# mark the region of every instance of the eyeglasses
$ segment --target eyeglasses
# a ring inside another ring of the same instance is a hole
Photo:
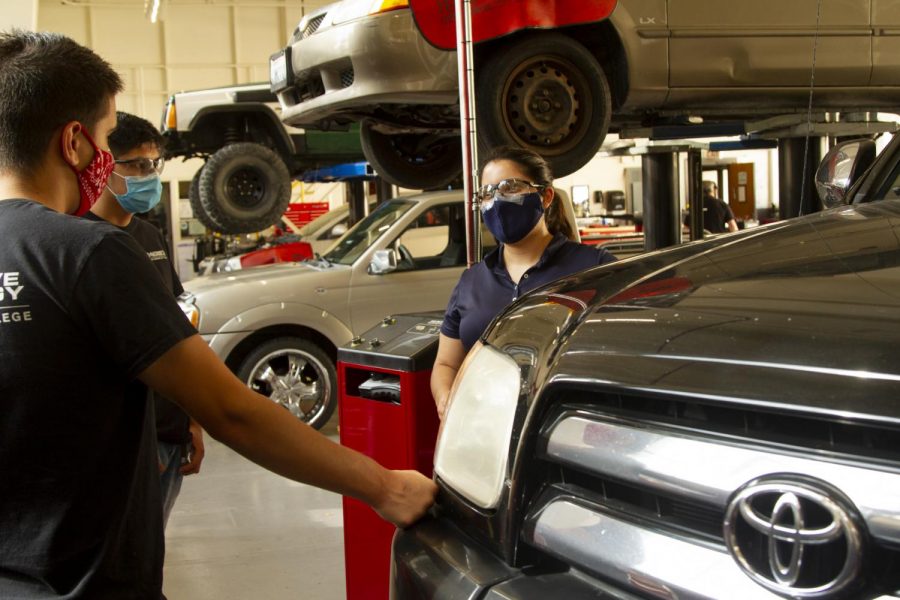
[[[514,178],[509,178],[500,181],[496,184],[483,185],[476,193],[476,199],[483,211],[490,209],[493,204],[494,200],[509,201],[521,204],[522,202],[521,198],[510,198],[525,193],[531,188],[542,190],[547,186]]]
[[[143,157],[121,160],[115,160],[115,164],[123,165],[137,171],[142,175],[149,175],[154,173],[161,174],[165,163],[164,158],[160,157],[153,159]]]

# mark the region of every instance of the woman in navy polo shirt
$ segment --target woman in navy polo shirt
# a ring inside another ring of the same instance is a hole
[[[477,194],[484,223],[500,244],[479,263],[464,272],[451,296],[441,329],[438,352],[431,378],[431,387],[439,415],[443,419],[451,386],[467,352],[477,341],[487,326],[504,308],[521,295],[551,281],[587,268],[617,260],[608,251],[570,241],[574,236],[554,193],[549,165],[542,157],[532,151],[513,147],[499,147],[490,152],[482,168],[480,189]]]

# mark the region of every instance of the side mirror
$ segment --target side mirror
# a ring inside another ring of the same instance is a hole
[[[396,252],[392,249],[376,250],[368,268],[368,273],[374,275],[383,275],[397,270],[398,261]]]
[[[846,192],[859,177],[863,173],[869,168],[875,159],[876,149],[874,141],[867,139],[859,139],[841,143],[832,148],[823,159],[815,174],[815,182],[817,191],[824,207],[831,208],[846,204]]]
[[[348,228],[345,223],[338,223],[332,227],[329,233],[329,239],[334,239],[343,236],[347,232]]]

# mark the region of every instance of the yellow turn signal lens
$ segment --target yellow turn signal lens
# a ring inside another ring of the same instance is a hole
[[[409,7],[409,0],[375,0],[372,4],[370,14],[376,14],[398,9]]]
[[[175,100],[174,95],[168,103],[166,108],[165,125],[167,130],[173,130],[177,129],[177,121]]]

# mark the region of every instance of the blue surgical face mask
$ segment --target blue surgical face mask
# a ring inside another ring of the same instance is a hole
[[[153,174],[142,176],[124,176],[114,173],[126,181],[126,192],[122,194],[117,194],[110,189],[110,191],[125,211],[134,214],[146,213],[155,207],[160,202],[162,191],[162,184],[158,174]]]
[[[511,196],[495,196],[489,208],[482,210],[484,223],[497,240],[502,243],[516,243],[528,235],[534,228],[544,213],[542,197],[539,191]]]

